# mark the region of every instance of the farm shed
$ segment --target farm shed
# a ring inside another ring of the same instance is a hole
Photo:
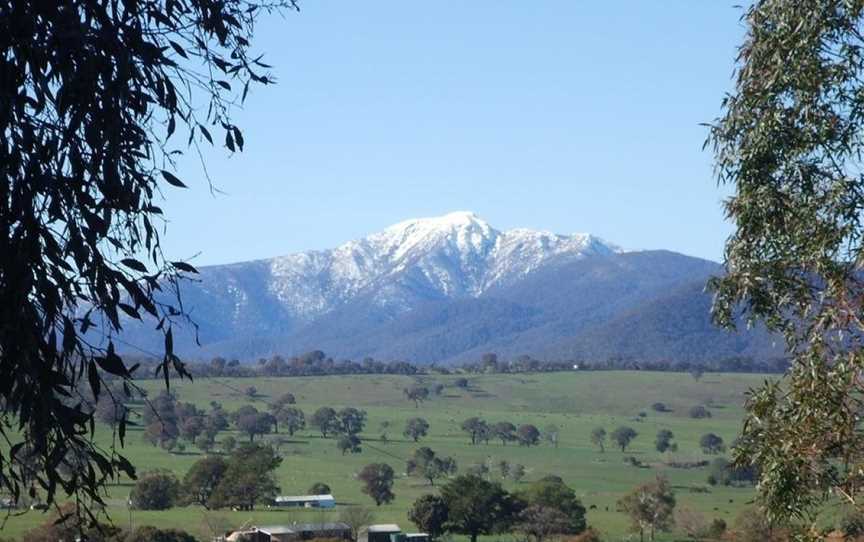
[[[371,525],[361,530],[359,537],[359,542],[397,542],[398,538],[401,533],[401,528],[395,524],[379,524],[375,525]]]
[[[247,530],[234,533],[227,538],[230,542],[233,535],[242,535],[244,540],[252,542],[297,542],[324,538],[349,540],[351,536],[351,528],[345,523],[334,522],[332,523],[295,523],[288,525],[281,525],[253,527]]]
[[[329,494],[323,495],[312,495],[290,496],[277,496],[274,501],[274,506],[288,508],[292,507],[313,508],[334,508],[336,505],[333,495]]]

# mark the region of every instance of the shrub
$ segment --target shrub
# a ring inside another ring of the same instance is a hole
[[[856,538],[864,536],[864,513],[854,510],[842,517],[839,523],[839,528],[847,537]]]
[[[178,499],[180,484],[173,473],[161,471],[155,471],[143,475],[139,478],[130,494],[131,505],[134,509],[143,510],[165,510],[173,507]]]
[[[152,526],[143,526],[137,528],[125,538],[125,542],[196,542],[195,538],[185,531],[174,529],[167,529],[163,530]]]
[[[704,406],[699,405],[692,407],[689,411],[689,417],[696,419],[711,418],[712,416],[711,412]]]
[[[308,493],[312,495],[323,495],[330,494],[331,490],[330,486],[325,483],[321,482],[316,482],[308,489]]]

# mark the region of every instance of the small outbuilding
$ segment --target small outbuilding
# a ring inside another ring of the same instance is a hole
[[[359,538],[359,542],[397,542],[401,534],[401,528],[396,524],[377,524],[366,527],[360,531]]]
[[[240,539],[251,542],[298,542],[319,539],[330,539],[351,540],[351,529],[347,524],[339,522],[331,523],[295,523],[287,525],[257,526],[233,533],[225,539],[231,542]]]

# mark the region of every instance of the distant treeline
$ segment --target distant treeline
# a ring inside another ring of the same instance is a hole
[[[730,357],[710,363],[695,363],[684,361],[646,361],[617,357],[601,361],[583,361],[577,360],[557,361],[541,360],[525,355],[509,360],[500,359],[495,353],[484,354],[479,361],[450,366],[414,364],[406,361],[391,361],[387,362],[366,358],[361,361],[332,359],[319,349],[297,356],[285,357],[277,355],[250,363],[222,357],[216,357],[209,361],[192,361],[187,363],[188,370],[195,377],[235,377],[285,376],[289,377],[337,375],[386,374],[390,375],[532,373],[574,371],[637,370],[667,372],[703,373],[708,372],[767,373],[783,373],[788,367],[788,360],[784,358],[756,359],[749,357]],[[142,366],[137,374],[143,377],[154,372],[147,369],[156,367],[158,361],[151,359],[135,359]]]

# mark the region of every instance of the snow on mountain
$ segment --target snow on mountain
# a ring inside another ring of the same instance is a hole
[[[555,257],[613,254],[621,250],[589,234],[562,235],[525,229],[499,231],[472,212],[454,212],[442,216],[407,220],[358,240],[351,241],[331,250],[302,252],[245,265],[262,264],[269,268],[268,290],[276,297],[290,315],[302,321],[309,321],[361,295],[372,295],[377,305],[397,311],[405,310],[418,300],[477,297],[493,286],[507,283],[525,276]],[[234,292],[240,301],[242,292]]]
[[[713,327],[708,310],[712,299],[703,291],[706,280],[723,269],[718,264],[666,251],[627,252],[590,234],[563,235],[526,229],[498,230],[473,213],[457,212],[438,217],[408,220],[330,250],[310,251],[264,260],[201,268],[200,280],[183,285],[184,305],[198,326],[201,347],[191,330],[175,330],[175,350],[200,359],[217,355],[249,359],[321,349],[334,357],[392,359],[445,363],[475,359],[483,352],[494,351],[506,356],[530,354],[559,359],[604,359],[619,355],[668,360],[715,360],[731,356],[772,355],[767,334],[727,334]],[[124,330],[124,342],[141,349],[159,351],[163,339],[151,323],[130,323]]]

